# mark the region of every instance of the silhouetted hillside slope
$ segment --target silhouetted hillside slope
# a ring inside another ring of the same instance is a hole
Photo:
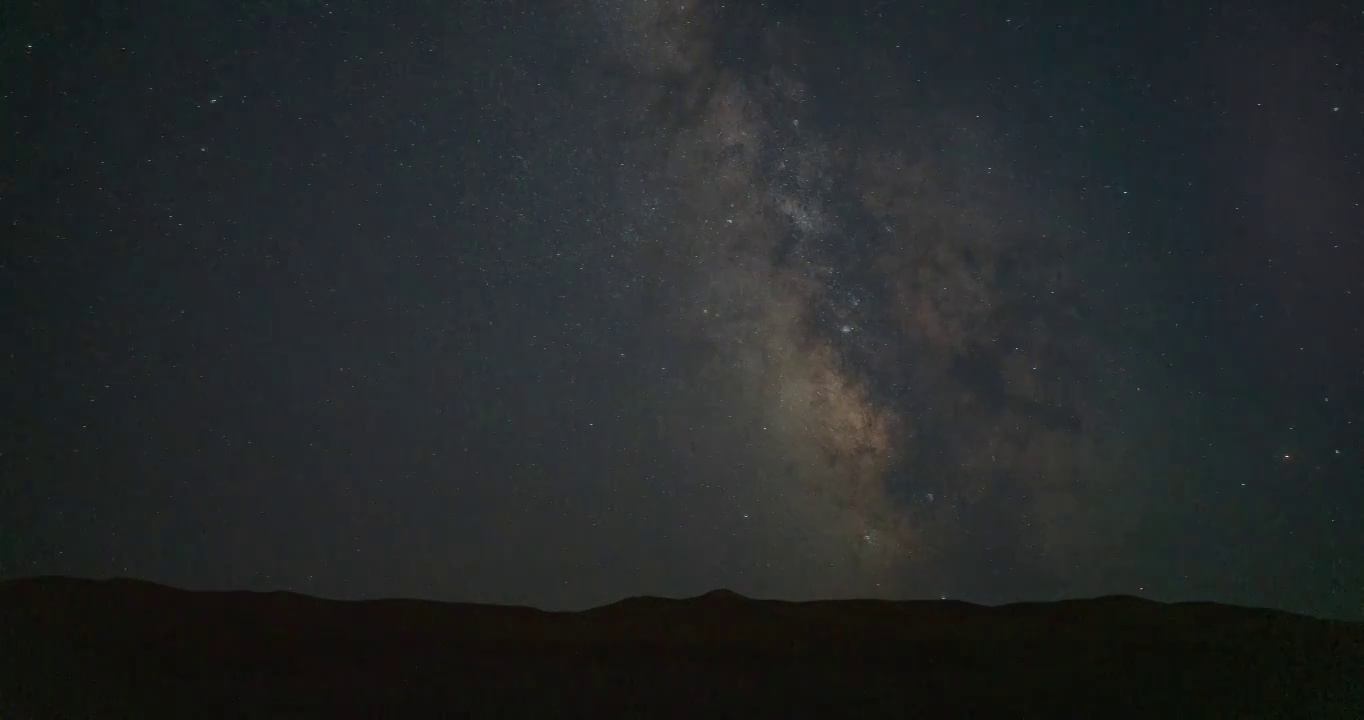
[[[956,602],[837,601],[805,603],[752,600],[724,590],[687,600],[635,598],[580,613],[552,613],[523,608],[397,600],[337,602],[288,593],[189,592],[138,581],[43,578],[0,583],[0,717],[239,717],[269,715],[377,716],[441,710],[451,716],[540,713],[768,717],[933,714],[959,716],[1364,717],[1364,625],[1207,603],[1168,605],[1127,597],[991,608]]]

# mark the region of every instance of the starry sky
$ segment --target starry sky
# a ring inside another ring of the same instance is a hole
[[[772,598],[958,598],[989,604],[1127,592],[1161,600],[1213,600],[1364,620],[1364,17],[1353,3],[827,2],[718,3],[711,0],[517,0],[453,2],[23,2],[4,8],[0,48],[0,262],[0,575],[130,576],[199,589],[285,589],[337,598],[403,596],[577,609],[639,594],[689,596],[719,587]]]

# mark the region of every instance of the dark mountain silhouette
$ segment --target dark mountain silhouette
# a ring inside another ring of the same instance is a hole
[[[554,613],[527,608],[405,600],[329,601],[291,593],[191,592],[139,581],[40,578],[0,582],[0,718],[50,717],[471,716],[678,716],[807,717],[907,716],[1108,717],[1364,717],[1364,624],[1322,620],[1275,611],[1203,603],[1165,604],[1129,597],[985,607],[961,602],[834,601],[799,603],[750,599],[723,589],[692,599],[635,598],[580,613]]]

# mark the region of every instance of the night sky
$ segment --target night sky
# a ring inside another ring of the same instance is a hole
[[[691,596],[717,587],[772,598],[956,598],[985,603],[1127,593],[1163,600],[1214,600],[1364,620],[1364,16],[1355,2],[910,3],[513,0],[498,2],[12,2],[0,10],[0,418],[0,575],[129,576],[198,589],[284,589],[342,599],[403,596],[577,609],[640,594]]]

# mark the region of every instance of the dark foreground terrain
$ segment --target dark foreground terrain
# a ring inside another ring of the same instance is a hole
[[[1364,624],[1325,621],[1278,612],[1208,604],[1168,605],[1127,597],[991,608],[953,602],[842,601],[799,603],[752,600],[721,591],[689,600],[638,598],[580,613],[400,600],[336,602],[288,593],[193,593],[143,582],[43,578],[0,583],[0,717],[256,717],[264,715],[383,716],[665,715],[699,717],[999,716],[1364,718]]]

